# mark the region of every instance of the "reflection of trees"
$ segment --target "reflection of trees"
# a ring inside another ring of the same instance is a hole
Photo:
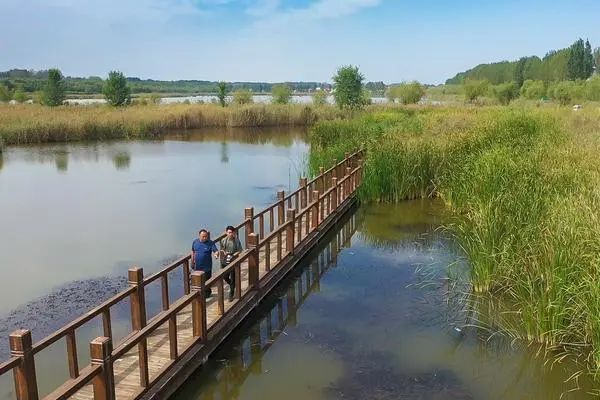
[[[224,141],[222,142],[221,143],[221,163],[225,163],[225,164],[229,162],[228,145],[229,144],[225,141]]]
[[[259,375],[265,373],[262,364],[263,358],[269,349],[283,332],[287,326],[295,326],[298,310],[312,293],[320,291],[320,280],[329,269],[337,263],[337,255],[342,248],[349,246],[350,237],[356,232],[356,216],[352,215],[337,232],[321,241],[326,244],[319,247],[306,257],[313,260],[289,280],[282,284],[288,287],[277,290],[277,294],[266,301],[266,305],[270,307],[253,325],[232,339],[236,345],[223,346],[223,353],[215,355],[211,365],[204,366],[198,373],[198,381],[188,386],[194,393],[185,393],[185,397],[202,399],[207,400],[216,398],[223,399],[237,399],[240,395],[240,389],[250,374]],[[215,360],[220,360],[226,364],[219,364]]]
[[[270,144],[281,147],[290,147],[296,139],[305,141],[307,137],[305,128],[291,127],[246,127],[244,128],[207,128],[191,130],[185,130],[167,135],[166,139],[173,138],[180,140],[203,142],[215,142],[219,141],[234,142],[248,144]]]
[[[129,168],[130,167],[131,157],[128,151],[120,151],[113,156],[113,163],[116,169],[119,170],[124,170]]]
[[[68,152],[64,151],[58,151],[54,153],[55,166],[56,164],[56,169],[61,172],[66,172],[68,169],[68,159],[69,155]]]
[[[0,146],[0,172],[2,169],[4,164],[3,151],[1,147]],[[1,142],[0,145],[1,146]]]

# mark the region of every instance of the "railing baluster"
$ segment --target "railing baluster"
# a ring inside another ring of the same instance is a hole
[[[106,337],[99,337],[90,342],[90,347],[91,365],[100,365],[102,369],[101,373],[93,378],[92,383],[93,386],[94,400],[112,400],[116,398],[115,391],[113,365],[111,360],[112,346],[111,338]]]
[[[169,293],[168,282],[168,278],[167,274],[165,274],[161,276],[162,301],[162,307],[163,311],[165,311],[169,309]]]
[[[242,290],[241,285],[242,281],[241,276],[241,263],[237,263],[236,267],[235,268],[235,274],[236,280],[235,284],[236,286],[235,291],[235,295],[236,299],[240,300],[242,295],[241,290]]]
[[[66,343],[69,372],[70,377],[73,379],[77,378],[79,375],[79,370],[77,354],[76,338],[74,330],[70,330],[66,335]]]
[[[281,261],[282,257],[282,231],[280,230],[277,235],[277,260],[278,262]]]
[[[169,334],[170,356],[170,360],[176,360],[178,357],[178,350],[177,327],[177,323],[176,314],[173,314],[169,320],[168,330]]]
[[[259,251],[258,246],[259,240],[259,236],[255,234],[251,234],[249,237],[249,242],[248,247],[251,251],[248,260],[248,273],[249,289],[257,289],[259,282]]]
[[[111,317],[110,308],[106,307],[102,312],[103,330],[103,335],[108,338],[113,339],[112,330]]]
[[[31,331],[22,329],[14,332],[9,336],[10,350],[11,357],[20,357],[20,364],[13,369],[16,399],[20,400],[38,400],[39,396],[38,393],[35,364],[34,355],[32,349],[32,344]]]
[[[274,231],[274,209],[272,206],[269,211],[269,233],[270,233]]]
[[[145,292],[143,282],[143,269],[135,266],[128,271],[129,286],[135,286],[136,290],[132,293],[130,298],[131,306],[131,315],[132,329],[137,332],[146,326]],[[144,337],[138,345],[139,368],[140,376],[140,385],[144,388],[148,387],[149,381],[148,360],[147,341]]]
[[[300,188],[300,207],[302,211],[307,205],[307,178],[303,176],[300,180],[299,184]]]
[[[283,191],[278,191],[277,194],[278,206],[277,204],[278,213],[277,211],[278,219],[278,226],[282,225],[285,221],[285,192]],[[288,206],[289,209],[292,206]]]
[[[338,188],[337,177],[333,177],[332,180],[332,199],[331,204],[330,213],[332,213],[337,209],[338,203]]]
[[[264,213],[261,213],[259,216],[259,231],[260,237],[264,237],[264,224],[265,226],[264,219]]]
[[[206,294],[205,285],[206,278],[203,271],[193,271],[191,275],[191,291],[195,292],[196,296],[192,302],[192,327],[194,337],[198,337],[200,341],[205,342],[207,338],[207,322],[205,292]]]
[[[268,271],[269,273],[271,264],[270,255],[271,242],[269,239],[265,244],[265,269],[267,273]]]
[[[245,230],[245,239],[246,249],[248,246],[248,238],[250,234],[254,233],[254,210],[252,207],[249,207],[245,208],[244,213],[246,223]]]
[[[223,279],[219,279],[217,283],[217,290],[218,294],[217,298],[218,302],[218,315],[222,316],[225,312],[224,299],[224,283]]]
[[[186,295],[190,294],[190,261],[189,259],[184,261],[183,266],[183,278],[184,294]]]
[[[296,214],[296,210],[287,210],[287,219],[289,223],[286,229],[286,252],[293,255],[294,249],[295,224]]]
[[[320,210],[319,203],[320,193],[317,189],[313,191],[313,196],[314,204],[312,212],[312,220],[313,230],[316,230],[319,224],[319,218]]]

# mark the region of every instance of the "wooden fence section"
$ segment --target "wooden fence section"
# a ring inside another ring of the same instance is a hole
[[[20,400],[38,400],[39,392],[36,376],[35,355],[57,342],[65,339],[70,378],[46,397],[46,399],[132,399],[168,396],[206,359],[231,332],[256,306],[299,260],[354,202],[354,194],[362,181],[362,153],[356,151],[328,170],[320,169],[319,174],[310,181],[302,177],[298,190],[286,196],[284,192],[277,192],[277,202],[255,215],[253,208],[245,208],[244,221],[236,227],[247,247],[233,262],[207,280],[201,271],[190,271],[190,254],[182,257],[155,274],[144,277],[142,268],[134,267],[128,271],[128,288],[42,340],[33,345],[30,330],[19,330],[10,335],[11,358],[0,365],[0,376],[13,371],[16,397]],[[103,335],[89,343],[90,364],[81,369],[78,364],[77,329],[95,318],[101,318]],[[130,302],[131,332],[115,345],[113,338],[111,308],[125,300]],[[161,286],[162,311],[151,319],[147,319],[146,289],[157,281]],[[180,270],[183,280],[183,296],[170,302],[169,273]],[[225,278],[231,271],[236,275],[235,298],[228,302],[224,293]],[[207,289],[211,289],[214,295],[206,299],[204,295]],[[217,241],[223,238],[224,234],[213,239]]]

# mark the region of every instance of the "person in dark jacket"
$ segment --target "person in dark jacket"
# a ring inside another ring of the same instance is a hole
[[[224,268],[228,266],[233,260],[243,249],[240,241],[233,226],[227,226],[226,231],[226,237],[222,239],[220,243],[221,255],[221,267]],[[235,293],[236,278],[234,268],[228,273],[227,273],[224,279],[230,286],[229,296],[229,300],[232,301],[234,297]]]

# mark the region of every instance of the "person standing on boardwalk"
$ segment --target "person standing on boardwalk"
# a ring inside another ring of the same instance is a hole
[[[220,241],[221,257],[221,267],[224,268],[232,262],[234,258],[238,256],[243,249],[240,241],[233,226],[227,226],[226,231],[226,236]],[[234,268],[228,273],[226,274],[224,280],[230,285],[229,300],[232,301],[234,297],[235,291],[236,278]]]
[[[211,252],[215,258],[218,258],[219,254],[218,250],[214,242],[210,240],[208,231],[202,228],[199,232],[199,238],[195,239],[192,244],[192,270],[204,272],[207,281],[212,275],[212,263]],[[210,298],[211,292],[210,287],[206,291],[205,296]]]

